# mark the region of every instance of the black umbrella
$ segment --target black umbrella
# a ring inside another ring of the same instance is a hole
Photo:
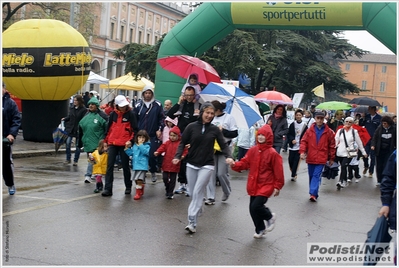
[[[382,106],[377,100],[369,98],[370,97],[357,97],[359,98],[355,98],[350,101],[349,100],[349,104],[353,104],[369,106]]]
[[[388,231],[389,226],[388,223],[387,219],[383,216],[382,216],[378,218],[377,219],[374,225],[371,230],[367,233],[367,238],[365,242],[367,247],[368,242],[369,243],[373,243],[370,245],[375,245],[378,247],[387,247],[392,238]],[[365,258],[364,265],[367,266],[372,266],[376,265],[378,261],[384,253],[371,252],[367,252],[367,254],[365,254]],[[395,250],[391,248],[390,250]]]
[[[363,113],[364,114],[368,113],[368,106],[357,106],[357,107],[352,109],[352,110],[355,114],[359,113]]]

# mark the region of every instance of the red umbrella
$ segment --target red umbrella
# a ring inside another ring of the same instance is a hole
[[[371,138],[371,137],[368,132],[366,128],[355,124],[352,124],[352,127],[358,131],[360,139],[362,140],[363,145],[364,147],[367,143]],[[341,126],[338,126],[336,131],[337,131],[342,128],[343,128],[343,125],[339,125]]]
[[[171,72],[183,78],[187,79],[190,74],[194,73],[198,74],[198,79],[200,83],[204,84],[208,84],[211,82],[221,83],[220,77],[215,69],[207,62],[203,61],[198,58],[185,55],[177,55],[175,56],[170,56],[158,59],[158,62],[162,68]]]
[[[293,103],[292,99],[283,93],[276,91],[272,90],[274,91],[265,91],[261,92],[254,96],[254,99],[259,102],[265,102],[269,104],[277,104],[292,105]]]

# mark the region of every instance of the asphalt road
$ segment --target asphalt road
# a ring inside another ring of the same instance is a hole
[[[248,211],[249,198],[246,192],[246,173],[231,172],[232,196],[225,202],[219,202],[222,195],[221,187],[217,187],[217,203],[213,206],[204,206],[204,214],[198,220],[197,233],[190,235],[183,229],[187,224],[187,209],[191,198],[176,194],[173,200],[166,199],[160,173],[156,184],[147,183],[143,200],[135,201],[132,195],[125,195],[122,172],[115,170],[114,193],[113,197],[106,197],[93,193],[95,183],[83,183],[86,166],[86,158],[83,154],[77,167],[62,164],[66,156],[62,153],[56,156],[48,155],[15,159],[15,170],[17,193],[11,197],[3,186],[3,265],[8,266],[90,266],[169,266],[220,265],[233,266],[238,265],[253,266],[286,265],[316,266],[307,261],[307,243],[325,242],[334,243],[363,243],[376,218],[380,207],[379,188],[375,186],[376,178],[363,177],[360,181],[340,191],[336,191],[335,180],[322,180],[318,203],[308,201],[308,181],[306,163],[300,163],[298,182],[291,182],[287,159],[288,153],[283,153],[286,183],[279,196],[271,198],[266,205],[277,214],[276,228],[262,239],[253,239],[254,227]]]

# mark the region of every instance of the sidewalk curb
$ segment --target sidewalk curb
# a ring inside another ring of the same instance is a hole
[[[17,151],[12,153],[12,155],[13,159],[29,157],[44,156],[49,156],[54,155],[55,157],[55,150],[31,150],[29,151]],[[57,155],[64,154],[65,154],[66,149],[60,149],[57,153]]]

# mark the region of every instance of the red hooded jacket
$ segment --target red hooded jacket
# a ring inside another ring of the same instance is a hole
[[[160,147],[155,151],[160,154],[159,155],[165,152],[165,154],[162,163],[162,171],[165,172],[174,172],[178,173],[180,170],[180,162],[176,165],[172,163],[181,139],[181,134],[180,129],[176,126],[174,126],[168,133],[172,132],[178,135],[178,140],[174,141],[168,140],[164,143],[160,145]],[[187,154],[188,150],[189,149],[185,148],[182,155],[184,158]]]
[[[257,135],[261,134],[266,137],[266,142],[261,144],[256,140],[257,144],[249,149],[244,157],[231,168],[235,171],[249,170],[247,185],[247,193],[251,196],[262,196],[271,197],[275,189],[280,190],[284,185],[284,178],[283,163],[281,155],[272,147],[274,138],[273,133],[269,125],[266,124],[258,130]]]

